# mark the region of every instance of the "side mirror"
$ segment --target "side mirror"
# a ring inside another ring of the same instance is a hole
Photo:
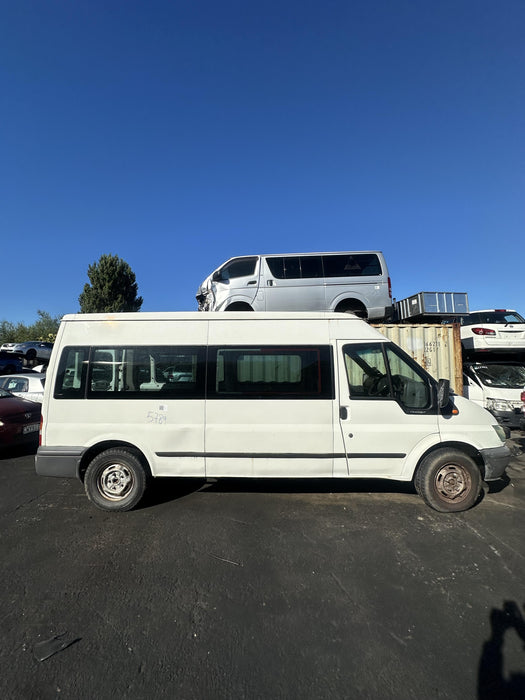
[[[438,384],[437,394],[438,400],[438,408],[443,409],[449,404],[450,398],[450,381],[447,379],[439,379]]]

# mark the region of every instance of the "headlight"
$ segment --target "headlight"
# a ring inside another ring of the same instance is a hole
[[[513,409],[511,402],[505,400],[499,399],[493,399],[487,398],[487,406],[488,410],[503,411],[512,411]]]
[[[507,437],[505,429],[500,425],[495,425],[491,426],[493,427],[501,441],[504,442],[506,441]]]

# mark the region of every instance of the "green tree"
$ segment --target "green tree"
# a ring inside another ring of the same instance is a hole
[[[33,341],[37,340],[49,342],[54,342],[59,325],[61,317],[53,317],[47,312],[38,309],[37,313],[39,318],[34,324],[28,325],[20,322],[15,325],[5,320],[0,322],[0,343],[9,342],[16,342]]]
[[[80,313],[140,311],[143,301],[142,297],[137,296],[138,289],[135,275],[128,264],[117,256],[109,254],[101,256],[98,262],[90,265],[87,273],[91,284],[86,283],[83,292],[79,295]]]

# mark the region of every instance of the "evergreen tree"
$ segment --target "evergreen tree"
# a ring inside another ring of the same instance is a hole
[[[79,295],[80,313],[140,311],[143,301],[142,297],[137,296],[138,288],[135,275],[127,263],[115,255],[101,255],[98,263],[91,264],[88,268],[88,277],[91,284],[86,283],[83,292]]]

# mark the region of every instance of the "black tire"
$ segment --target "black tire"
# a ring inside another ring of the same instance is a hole
[[[33,347],[32,349],[29,349],[26,354],[25,357],[28,362],[30,362],[36,359],[36,351]]]
[[[234,311],[253,312],[253,308],[248,304],[241,302],[235,302],[226,308],[226,311]]]
[[[103,510],[124,512],[132,509],[137,506],[144,494],[148,483],[148,476],[147,472],[137,455],[125,448],[111,448],[97,455],[90,463],[85,473],[84,486],[86,494],[90,501]]]
[[[8,365],[5,369],[3,373],[7,375],[14,374],[16,371],[16,369],[14,365]]]
[[[418,493],[430,507],[439,512],[458,512],[467,510],[476,504],[479,498],[482,487],[482,480],[479,467],[472,458],[458,450],[450,449],[441,449],[426,456],[417,469],[414,479],[414,485]]]
[[[337,312],[341,312],[355,315],[360,318],[364,320],[368,320],[368,313],[366,307],[359,302],[355,301],[349,301],[347,302],[343,302],[334,310]]]

